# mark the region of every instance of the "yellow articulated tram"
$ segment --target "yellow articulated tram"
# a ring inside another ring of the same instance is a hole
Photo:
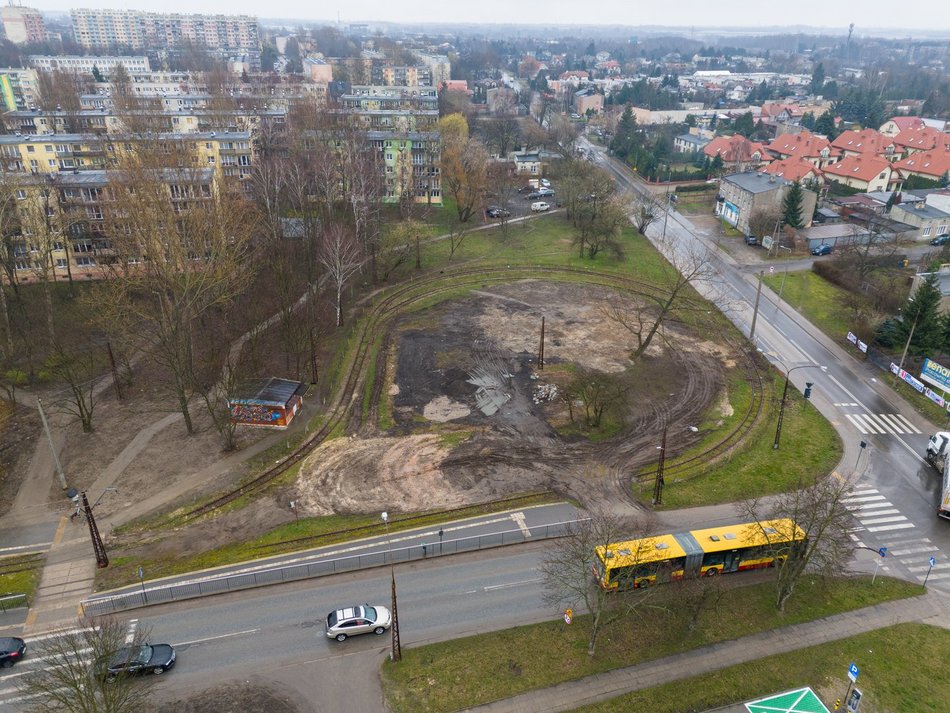
[[[688,577],[711,576],[770,567],[785,560],[793,550],[805,543],[806,533],[791,519],[772,520],[731,525],[649,537],[596,547],[593,566],[594,574],[601,586],[606,589],[630,589]]]

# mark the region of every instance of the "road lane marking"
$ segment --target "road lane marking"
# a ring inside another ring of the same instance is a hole
[[[524,512],[517,512],[511,514],[511,518],[517,525],[523,534],[526,538],[531,536],[531,533],[529,529],[526,525]]]
[[[188,641],[176,643],[175,646],[181,646],[192,645],[226,638],[255,633],[261,630],[259,628],[236,632],[210,637]]]
[[[907,432],[903,425],[898,422],[894,419],[892,414],[883,414],[877,414],[881,420],[890,426],[898,433],[903,433]]]
[[[138,619],[130,619],[126,635],[125,642],[127,645],[132,643],[135,638],[135,633],[137,629],[138,623]]]
[[[895,414],[894,417],[904,424],[906,425],[907,429],[917,434],[923,433],[918,429],[905,417],[901,414]]]
[[[907,518],[902,515],[892,515],[894,516],[882,517],[875,517],[861,520],[863,525],[876,525],[890,522],[907,521]],[[889,553],[893,555],[893,552]]]
[[[874,527],[868,527],[866,528],[868,532],[878,532],[895,530],[902,529],[914,528],[916,526],[914,524],[909,522],[905,524],[885,525]]]
[[[38,552],[42,552],[49,548],[53,544],[50,542],[44,542],[28,545],[12,546],[0,548],[0,553],[5,552],[11,552],[23,550],[35,550]]]
[[[862,435],[868,435],[868,432],[862,424],[863,424],[856,415],[849,414],[845,414],[845,417],[859,430]]]
[[[524,580],[515,582],[496,585],[491,585],[481,588],[485,592],[503,589],[534,583],[541,581],[541,578],[533,578],[535,579]]]

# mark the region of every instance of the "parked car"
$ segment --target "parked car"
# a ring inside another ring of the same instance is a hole
[[[542,201],[538,201],[531,204],[531,212],[544,212],[550,210],[550,204]]]
[[[327,615],[325,632],[327,637],[341,642],[354,635],[370,633],[381,635],[391,627],[392,623],[391,612],[385,607],[366,604],[334,610]]]
[[[0,666],[7,668],[11,667],[22,659],[26,652],[26,645],[24,640],[18,637],[2,637],[0,640]]]
[[[745,235],[745,243],[750,246],[756,246],[760,243],[757,237],[753,235]]]
[[[109,661],[105,674],[106,680],[113,680],[120,676],[130,676],[148,673],[156,675],[161,675],[174,666],[176,661],[176,653],[173,647],[167,644],[145,644],[140,645],[124,647],[116,651]]]
[[[542,178],[539,181],[540,188],[544,189],[545,188],[551,188],[551,184],[550,180]]]
[[[512,214],[508,210],[496,205],[492,205],[487,207],[486,211],[486,215],[491,218],[499,218],[508,217]]]
[[[528,193],[527,200],[537,200],[543,198],[554,197],[555,193],[552,189],[548,188],[540,188],[540,189],[529,194]]]
[[[937,236],[929,242],[933,246],[942,246],[947,243],[950,239],[950,234],[942,234]]]
[[[815,256],[819,256],[830,255],[832,252],[832,246],[825,244],[821,244],[811,250],[811,254]]]

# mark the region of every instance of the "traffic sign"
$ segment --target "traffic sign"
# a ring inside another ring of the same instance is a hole
[[[882,558],[886,556],[887,552],[887,547],[882,547],[878,550],[879,554]]]
[[[848,676],[851,681],[856,683],[859,673],[859,669],[856,664],[852,662],[849,666],[848,671]]]
[[[931,556],[929,559],[929,564],[931,568],[935,566],[936,562],[935,557]]]

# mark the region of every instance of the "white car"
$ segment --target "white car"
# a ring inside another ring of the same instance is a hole
[[[331,611],[327,616],[325,631],[327,637],[342,642],[354,635],[372,633],[381,635],[392,626],[392,617],[387,607],[364,604]]]
[[[544,212],[549,210],[551,205],[546,202],[542,201],[538,201],[531,204],[531,212]]]

